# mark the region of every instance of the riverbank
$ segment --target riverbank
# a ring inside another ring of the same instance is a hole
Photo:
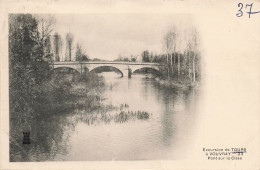
[[[75,109],[86,109],[90,112],[94,111],[101,107],[99,99],[103,90],[105,89],[105,84],[104,80],[96,75],[91,75],[88,79],[81,81],[70,81],[71,76],[65,76],[61,79],[56,77],[47,81],[39,87],[41,90],[33,102],[34,105],[28,105],[26,106],[30,112],[22,112],[16,109],[10,108],[10,161],[37,161],[37,159],[41,159],[42,161],[51,159],[57,152],[51,148],[57,148],[67,140],[63,138],[64,131],[67,129],[73,129],[76,124],[68,120],[68,118],[76,114]],[[30,145],[22,145],[23,136],[23,132],[30,132],[30,139],[31,143]],[[40,152],[44,149],[45,153],[40,158],[30,153]]]
[[[199,89],[200,84],[197,82],[193,83],[189,81],[186,81],[188,80],[182,82],[174,80],[172,80],[160,79],[159,77],[155,77],[155,81],[161,85],[168,87],[175,88],[181,90],[195,89]]]
[[[69,130],[73,130],[78,123],[80,122],[92,127],[101,124],[119,124],[137,120],[144,121],[150,119],[152,113],[142,110],[129,109],[129,105],[123,102],[118,105],[112,105],[106,102],[107,99],[104,95],[104,91],[113,89],[113,85],[107,84],[103,76],[98,76],[97,74],[93,74],[82,80],[72,80],[72,75],[56,75],[58,76],[45,82],[41,87],[42,92],[40,96],[33,102],[38,105],[27,107],[31,109],[33,114],[25,114],[11,109],[10,114],[10,161],[37,161],[37,159],[46,160],[50,160],[55,156],[57,151],[52,148],[60,148],[66,141],[64,137],[65,132]],[[30,146],[22,144],[23,136],[23,132],[30,132],[30,138],[31,142]],[[41,153],[44,151],[45,154],[42,154],[40,159],[37,155],[32,155],[29,153]]]

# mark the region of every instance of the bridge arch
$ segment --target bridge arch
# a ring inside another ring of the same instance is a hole
[[[50,70],[49,75],[51,79],[55,81],[55,83],[57,83],[59,84],[61,81],[63,85],[64,84],[69,85],[71,81],[72,82],[80,80],[81,76],[81,75],[80,71],[72,67],[60,66],[61,67],[56,67]]]
[[[160,68],[155,67],[143,66],[145,67],[141,67],[133,69],[132,70],[132,74],[133,74],[137,71],[142,69],[146,69],[153,70],[157,73],[155,74],[161,75],[161,73],[159,69]]]
[[[89,69],[89,73],[90,73],[100,68],[112,68],[116,70],[120,73],[122,77],[124,76],[123,71],[121,69],[114,66],[106,65],[101,65],[99,66],[94,67],[90,68]]]
[[[56,67],[51,70],[51,74],[52,74],[56,71],[63,69],[70,69],[76,71],[79,75],[80,73],[81,72],[76,69],[72,67],[66,66],[62,66],[60,67]]]

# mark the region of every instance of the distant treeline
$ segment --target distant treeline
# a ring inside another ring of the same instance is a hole
[[[113,61],[118,61],[131,62],[136,62],[137,60],[137,56],[131,55],[129,59],[129,57],[125,57],[120,54],[118,58]]]
[[[167,79],[179,84],[187,85],[196,84],[200,81],[201,77],[201,57],[200,53],[198,49],[199,44],[197,32],[195,28],[189,28],[180,30],[177,26],[173,25],[172,24],[164,35],[163,40],[163,45],[166,53],[160,54],[154,54],[146,50],[141,53],[143,63],[144,62],[156,62],[162,64],[163,77],[161,78]]]
[[[142,61],[145,62],[153,62],[162,64],[163,78],[166,79],[172,80],[182,84],[190,84],[199,82],[201,77],[201,67],[200,69],[201,58],[200,54],[193,51],[186,51],[183,53],[176,53],[178,52],[173,53],[157,55],[154,55],[147,50],[142,53]]]

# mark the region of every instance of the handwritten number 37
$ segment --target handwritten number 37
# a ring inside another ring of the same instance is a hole
[[[240,9],[239,9],[237,14],[235,15],[238,17],[242,17],[243,15],[243,10],[242,12],[243,8],[243,3],[239,3],[238,6]],[[256,12],[252,12],[252,9],[253,3],[251,4],[246,4],[245,8],[250,7],[249,12],[245,12],[248,13],[250,19],[251,14],[255,14],[260,12],[260,11]]]

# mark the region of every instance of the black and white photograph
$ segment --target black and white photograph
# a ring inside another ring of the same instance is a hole
[[[10,75],[9,79],[10,91],[10,161],[14,162],[35,161],[96,161],[123,160],[145,160],[178,159],[182,158],[185,149],[192,136],[192,129],[196,121],[196,104],[200,98],[201,60],[201,55],[199,49],[199,33],[193,24],[192,17],[187,14],[180,15],[158,14],[123,14],[119,15],[111,14],[104,15],[94,14],[89,15],[75,14],[61,14],[57,15],[45,14],[9,14],[9,65]]]
[[[31,0],[0,0],[0,48],[1,56],[0,69],[1,120],[0,129],[0,169],[170,169],[186,170],[191,169],[247,169],[258,170],[260,166],[260,126],[260,98],[260,2],[256,0],[251,1],[179,0],[102,0],[76,1],[60,0],[35,1]]]

